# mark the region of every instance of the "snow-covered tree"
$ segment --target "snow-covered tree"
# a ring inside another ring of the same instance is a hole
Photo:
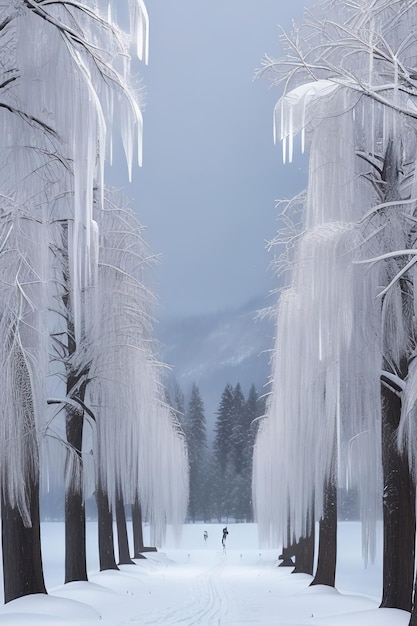
[[[207,475],[207,442],[204,406],[198,386],[193,383],[186,413],[186,436],[190,471],[189,502],[188,508],[189,516],[194,523],[196,519],[204,519],[206,496],[205,482]]]
[[[59,446],[54,459],[56,472],[56,455],[65,459],[65,582],[87,579],[85,521],[83,437],[85,413],[86,407],[84,403],[89,377],[91,354],[90,349],[94,342],[94,306],[91,298],[93,285],[82,294],[82,307],[90,308],[89,325],[85,314],[80,340],[75,339],[74,314],[72,306],[70,273],[68,249],[68,220],[63,220],[53,225],[55,237],[51,246],[51,262],[54,290],[54,305],[50,307],[50,315],[53,322],[50,334],[52,342],[51,380],[59,379],[58,390],[62,387],[63,393],[54,398],[50,397],[47,401],[54,406],[59,406],[47,435],[56,434],[57,418],[63,411],[65,424],[65,435],[62,442]],[[90,417],[94,418],[90,410]]]
[[[28,593],[45,591],[41,573],[37,495],[39,480],[39,442],[48,425],[45,390],[47,370],[47,351],[45,322],[48,308],[48,245],[51,240],[50,223],[65,219],[68,224],[68,265],[71,283],[71,302],[74,337],[79,342],[83,328],[82,295],[91,282],[93,273],[95,232],[92,213],[94,187],[103,188],[104,157],[110,156],[111,138],[109,132],[116,112],[120,112],[120,127],[130,168],[135,135],[141,141],[141,113],[128,83],[130,41],[111,19],[108,4],[92,2],[36,2],[24,0],[4,3],[0,9],[1,37],[1,82],[0,109],[2,168],[0,187],[2,196],[6,199],[4,215],[5,240],[1,251],[5,256],[16,235],[14,253],[20,260],[10,264],[5,284],[13,285],[16,293],[14,300],[4,290],[5,305],[2,320],[4,330],[3,345],[10,345],[9,366],[1,371],[12,386],[12,396],[5,392],[2,407],[1,467],[2,475],[3,542],[8,544],[4,555],[5,601]],[[147,16],[142,0],[132,1],[130,7],[132,31],[141,52],[145,52]],[[8,409],[7,404],[16,395],[14,403],[19,419]],[[9,457],[14,441],[17,453]],[[11,280],[13,265],[17,274]],[[10,223],[10,208],[14,214]]]
[[[219,467],[221,475],[225,472],[228,461],[232,460],[233,452],[233,387],[228,383],[223,392],[220,400],[215,428],[215,437],[213,450],[216,463]]]
[[[34,217],[32,212],[32,193],[36,197],[36,177],[33,177],[33,186],[31,195],[13,182],[8,188],[2,187],[11,196],[3,195],[0,224],[0,237],[1,241],[0,268],[1,283],[0,296],[1,379],[2,391],[0,410],[0,447],[2,539],[4,577],[4,596],[6,602],[29,593],[45,593],[45,588],[41,561],[39,495],[40,444],[46,404],[47,332],[45,325],[45,315],[47,298],[45,275],[44,255],[47,248],[46,230],[41,217],[43,211],[38,207],[40,215]],[[7,157],[4,152],[2,156],[7,162]]]
[[[146,288],[146,278],[153,259],[142,237],[142,227],[133,213],[116,192],[108,192],[104,209],[97,208],[95,216],[99,226],[100,240],[98,270],[98,290],[101,295],[96,324],[101,331],[96,340],[90,374],[92,380],[88,388],[89,400],[96,416],[94,454],[97,484],[96,493],[101,494],[109,501],[102,505],[110,515],[119,500],[129,505],[139,499],[144,516],[154,523],[157,537],[161,537],[167,520],[177,524],[185,517],[187,497],[188,472],[186,451],[183,438],[164,399],[161,368],[157,358],[157,347],[153,332],[154,295]],[[160,487],[175,482],[175,488],[168,490]],[[108,526],[107,537],[112,537]]]
[[[264,409],[263,404],[259,397],[254,384],[252,384],[243,407],[243,414],[241,420],[241,428],[243,440],[242,453],[241,488],[239,492],[239,504],[236,517],[248,521],[253,521],[252,492],[252,468],[253,450],[259,418],[263,415]]]
[[[414,542],[412,529],[414,492],[409,480],[406,460],[384,444],[397,433],[401,404],[389,394],[401,394],[414,351],[415,341],[413,324],[414,290],[409,254],[397,254],[413,246],[415,195],[412,174],[415,161],[416,88],[414,71],[417,47],[409,25],[417,23],[416,3],[357,0],[348,4],[338,1],[322,3],[291,36],[283,35],[288,44],[288,55],[280,63],[267,59],[262,71],[284,86],[284,94],[276,107],[275,124],[284,148],[284,159],[292,160],[294,136],[300,131],[302,150],[308,140],[310,154],[309,179],[302,230],[295,249],[291,286],[282,293],[277,315],[277,344],[273,367],[273,390],[267,412],[268,418],[261,426],[255,454],[254,484],[258,513],[266,523],[264,530],[284,536],[289,518],[294,540],[306,535],[314,519],[321,519],[326,509],[325,485],[345,481],[360,488],[364,529],[364,551],[372,553],[372,536],[382,443],[385,488],[392,492],[392,477],[398,474],[405,491],[399,501],[406,507],[394,524],[406,523],[397,537],[404,549],[393,543],[393,531],[386,535],[383,606],[410,609]],[[354,266],[353,261],[377,256],[379,265]],[[392,520],[398,505],[385,498],[384,507]],[[381,380],[389,396],[381,405]],[[387,561],[398,549],[401,559]],[[275,449],[280,441],[280,455]]]
[[[247,431],[245,421],[245,398],[240,383],[237,383],[233,391],[233,434],[232,438],[233,444],[233,455],[234,467],[237,474],[241,474],[243,470],[245,444]]]

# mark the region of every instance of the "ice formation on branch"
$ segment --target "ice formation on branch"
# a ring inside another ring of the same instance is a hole
[[[143,0],[129,0],[130,10],[131,40],[136,42],[136,49],[138,58],[146,63],[148,62],[149,50],[149,19],[146,7]]]
[[[324,100],[327,104],[328,98],[340,87],[336,84],[328,80],[319,80],[310,83],[304,84],[296,88],[282,97],[277,104],[274,111],[273,127],[274,133],[274,141],[276,144],[277,138],[277,126],[280,130],[279,137],[282,143],[283,155],[283,162],[286,163],[287,159],[287,143],[288,145],[288,160],[291,164],[293,157],[293,143],[295,135],[301,132],[301,151],[304,152],[305,146],[305,128],[311,124],[311,118],[319,118],[321,114],[320,111],[320,100]]]
[[[37,3],[29,1],[19,3],[18,10],[12,11],[11,5],[2,9],[1,22],[7,23],[5,36],[10,39],[4,80],[13,77],[2,94],[3,106],[21,110],[26,118],[39,120],[39,126],[52,129],[53,133],[44,132],[44,137],[34,149],[56,153],[64,164],[61,182],[61,200],[54,200],[60,207],[61,216],[70,219],[71,264],[76,336],[80,336],[81,313],[79,301],[81,291],[89,284],[91,272],[91,225],[94,187],[103,188],[104,159],[110,156],[109,149],[113,122],[118,109],[122,137],[130,172],[133,156],[133,141],[137,137],[139,162],[141,158],[142,123],[140,110],[128,83],[129,40],[115,23],[108,21],[95,2],[69,3],[64,1],[49,3]],[[30,132],[17,115],[10,125],[11,115],[3,109],[8,132],[19,133]],[[142,30],[143,2],[135,9],[132,1],[132,17],[141,23],[134,30]],[[28,37],[26,33],[37,33],[35,38]]]

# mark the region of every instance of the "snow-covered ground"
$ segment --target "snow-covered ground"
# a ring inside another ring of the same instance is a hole
[[[90,626],[97,622],[104,626],[162,625],[201,626],[301,625],[322,626],[408,626],[409,614],[403,611],[378,608],[381,591],[381,551],[379,546],[377,562],[365,569],[361,559],[360,525],[354,522],[344,522],[339,525],[339,555],[336,590],[318,586],[309,587],[310,577],[291,573],[289,568],[278,568],[278,550],[260,549],[256,524],[230,524],[226,551],[221,546],[222,524],[185,525],[179,545],[175,545],[174,535],[169,528],[165,545],[155,553],[149,553],[146,560],[138,560],[135,565],[123,566],[120,572],[98,572],[96,524],[88,523],[89,582],[63,585],[63,523],[45,523],[42,530],[45,574],[49,595],[30,596],[9,603],[0,608],[0,624],[19,626],[63,625]],[[209,531],[206,545],[203,538],[203,530]],[[150,538],[145,527],[145,540]]]

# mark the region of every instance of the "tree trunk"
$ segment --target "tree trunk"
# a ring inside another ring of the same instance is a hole
[[[135,564],[130,557],[127,529],[126,518],[124,504],[121,492],[118,490],[116,501],[116,520],[119,554],[119,564]]]
[[[114,551],[113,522],[113,517],[110,508],[107,493],[102,487],[102,486],[99,480],[96,491],[96,495],[98,518],[98,530],[99,552],[100,571],[111,569],[119,570],[118,569],[115,558]]]
[[[311,585],[317,585],[319,584],[334,587],[335,583],[337,552],[337,488],[335,483],[334,476],[330,476],[324,492],[324,506],[323,515],[320,521],[319,530],[319,543],[317,569],[316,573]]]
[[[77,473],[71,472],[65,495],[65,583],[76,581],[87,581],[85,504],[82,481],[83,477],[82,443],[83,437],[84,413],[82,409],[78,409],[72,406],[67,406],[66,413],[66,437],[71,450],[70,454],[76,455],[76,461],[79,465]],[[66,369],[66,392],[68,397],[74,398],[77,393],[80,400],[84,401],[87,386],[86,369],[78,370],[71,365],[71,357],[75,354],[77,347],[75,339],[74,324],[72,305],[70,297],[70,278],[68,270],[68,222],[62,222],[62,232],[63,256],[64,257],[63,282],[65,289],[61,299],[66,313],[68,362]]]
[[[65,583],[76,581],[87,581],[86,548],[86,530],[85,505],[82,485],[71,473],[71,479],[66,491],[65,502]],[[84,416],[82,412],[70,406],[67,412],[66,425],[66,432],[67,440],[72,448],[72,454],[77,454],[80,465],[80,472],[82,472],[82,458],[81,454]]]
[[[290,522],[288,519],[287,526],[287,536],[285,545],[283,546],[282,553],[278,558],[282,560],[278,567],[294,567],[294,563],[292,557],[295,553],[294,546],[291,539],[291,531]]]
[[[132,506],[132,526],[133,530],[134,552],[134,558],[137,559],[146,558],[140,553],[144,551],[143,533],[142,520],[142,515],[140,502],[137,496]]]
[[[398,449],[396,439],[401,410],[401,399],[382,385],[382,456],[384,485],[383,506],[383,523],[384,527],[383,536],[383,591],[381,607],[401,609],[407,611],[411,611],[414,576],[415,542],[415,488],[410,473],[406,454],[401,454]]]
[[[284,547],[283,548],[282,553],[278,558],[282,560],[278,567],[294,567],[294,563],[292,559],[292,557],[294,554],[294,549],[292,545]]]
[[[1,498],[2,526],[2,544],[4,599],[5,603],[23,596],[31,594],[47,593],[45,587],[42,563],[40,535],[39,488],[39,480],[32,477],[28,486],[29,500],[29,507],[32,523],[31,527],[25,527],[18,509],[10,506],[2,492]]]
[[[145,547],[143,543],[142,515],[141,507],[139,499],[137,497],[135,502],[132,506],[132,522],[133,526],[134,548],[134,558],[147,558],[141,553],[146,552],[157,552],[157,548],[149,546]]]
[[[313,575],[314,561],[315,535],[314,523],[312,529],[306,537],[301,537],[295,546],[295,567],[292,573],[302,573],[310,575]]]

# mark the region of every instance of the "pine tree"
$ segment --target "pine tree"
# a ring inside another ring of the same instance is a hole
[[[244,415],[245,411],[245,398],[240,383],[237,383],[233,392],[233,433],[234,455],[233,453],[235,470],[238,475],[241,475],[243,468],[244,451],[246,444],[246,427]]]
[[[234,484],[233,507],[234,517],[239,520],[252,521],[253,517],[252,504],[252,463],[253,449],[257,427],[255,421],[263,412],[263,403],[259,400],[254,384],[251,385],[247,400],[244,397],[239,382],[234,389],[234,416],[234,463],[235,475],[233,480]]]
[[[215,438],[213,448],[213,454],[215,466],[213,495],[214,497],[214,508],[219,522],[224,517],[227,521],[229,516],[233,515],[237,505],[234,501],[235,463],[235,441],[236,433],[234,428],[235,422],[235,412],[234,389],[228,382],[222,394],[217,415],[217,419],[215,427]]]
[[[233,410],[234,402],[232,386],[228,383],[225,388],[222,395],[217,413],[217,419],[215,427],[214,454],[215,461],[220,470],[220,477],[222,478],[225,472],[227,463],[233,452]]]
[[[243,478],[240,517],[244,518],[248,522],[253,521],[252,494],[252,477],[253,449],[255,441],[257,429],[257,423],[254,421],[264,413],[264,400],[259,398],[254,384],[252,384],[244,407],[243,419],[245,436],[245,443],[243,451],[242,468],[242,476]]]
[[[205,416],[204,411],[204,406],[197,384],[193,383],[186,414],[186,432],[188,447],[190,473],[189,474],[189,515],[193,522],[200,517],[203,517],[205,506],[205,475],[207,442]]]

